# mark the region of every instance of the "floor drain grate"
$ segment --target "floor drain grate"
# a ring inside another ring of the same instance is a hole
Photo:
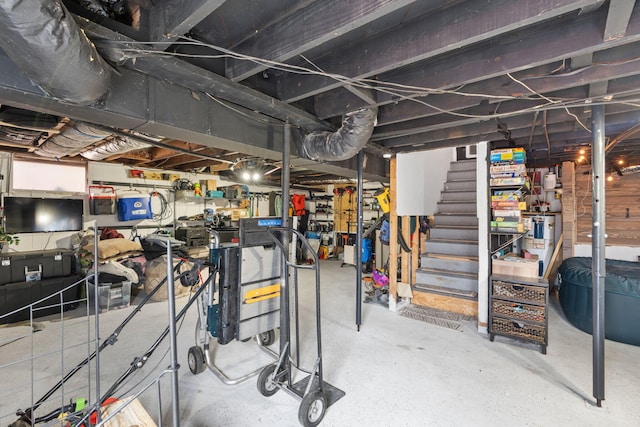
[[[454,313],[438,310],[414,306],[409,306],[402,309],[399,314],[404,317],[425,322],[439,326],[455,330],[460,330],[463,326],[456,321],[463,320],[470,316],[465,316]]]

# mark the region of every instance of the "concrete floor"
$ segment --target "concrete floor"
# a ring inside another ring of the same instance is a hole
[[[606,398],[599,409],[592,398],[591,336],[568,325],[555,301],[550,311],[548,355],[542,355],[536,348],[498,337],[493,343],[477,332],[475,322],[466,322],[460,331],[402,317],[376,304],[363,304],[363,322],[360,332],[355,331],[355,271],[353,267],[341,267],[337,261],[321,261],[323,359],[325,380],[346,392],[345,396],[328,409],[321,425],[332,426],[640,426],[640,369],[635,365],[640,358],[640,347],[606,341]],[[91,333],[86,320],[78,317],[61,323],[59,319],[38,321],[39,332],[30,335],[28,326],[0,327],[0,376],[3,380],[0,395],[0,423],[7,425],[16,419],[11,412],[29,405],[32,392],[35,399],[88,353],[86,344],[75,347],[73,336],[85,341]],[[188,370],[187,349],[193,345],[197,312],[192,308],[181,323],[178,337],[180,416],[182,426],[297,426],[298,401],[282,391],[268,398],[258,394],[255,378],[235,386],[224,385],[208,370],[196,377]],[[152,303],[147,306],[122,333],[117,344],[100,353],[101,392],[105,391],[133,360],[147,349],[167,324],[166,303]],[[252,343],[234,342],[218,349],[216,360],[220,367],[232,376],[240,375],[268,363],[272,360]],[[129,388],[145,376],[168,366],[168,341],[164,341],[147,363],[117,395],[130,395]],[[307,271],[300,276],[302,329],[308,332],[307,322],[313,318],[313,305]],[[131,308],[106,312],[100,316],[101,339],[106,337],[131,312]],[[80,373],[67,385],[66,396],[89,395],[85,386],[96,370],[93,366],[90,375]],[[163,425],[171,425],[169,380],[162,380]],[[141,398],[143,405],[157,420],[157,394],[148,391]],[[32,338],[37,352],[51,354],[33,361],[35,380],[30,381],[31,359],[27,357]],[[314,356],[314,339],[307,336],[302,345],[304,354]],[[61,335],[65,352],[61,357],[54,349],[61,346]],[[177,300],[180,308],[187,298]]]

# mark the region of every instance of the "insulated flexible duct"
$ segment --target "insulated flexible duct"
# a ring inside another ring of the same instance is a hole
[[[109,88],[110,74],[108,66],[98,54],[94,46],[80,29],[67,9],[58,0],[2,0],[0,4],[0,47],[24,72],[30,78],[51,96],[78,105],[91,105],[104,96]]]
[[[81,156],[90,160],[99,161],[116,154],[121,154],[136,150],[150,147],[150,144],[137,140],[131,138],[118,136],[114,139],[104,143],[96,147],[81,153]]]
[[[58,158],[70,155],[74,155],[81,151],[85,148],[113,134],[112,133],[87,123],[79,122],[74,125],[68,126],[60,133],[51,137],[38,148],[34,152],[40,156]]]
[[[314,132],[305,136],[302,143],[302,153],[308,158],[313,160],[330,161],[337,161],[350,159],[358,153],[367,143],[372,133],[376,123],[377,117],[377,107],[357,110],[346,114],[341,127],[336,132]]]

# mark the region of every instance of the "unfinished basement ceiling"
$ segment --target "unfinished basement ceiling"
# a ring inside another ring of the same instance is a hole
[[[491,141],[493,147],[525,146],[530,166],[543,167],[578,158],[580,150],[590,150],[591,105],[605,104],[606,136],[612,144],[606,158],[611,165],[622,158],[627,166],[640,163],[640,7],[635,1],[559,0],[468,0],[377,1],[309,0],[157,1],[65,0],[65,5],[108,66],[108,90],[98,101],[85,106],[61,99],[15,60],[0,52],[0,144],[3,149],[34,157],[43,144],[78,123],[94,125],[107,135],[100,142],[71,151],[61,157],[81,159],[81,153],[105,143],[120,147],[128,137],[140,146],[104,153],[104,160],[139,167],[230,173],[229,166],[243,159],[266,159],[269,180],[279,181],[284,122],[292,124],[292,181],[301,185],[355,177],[356,159],[318,162],[305,158],[299,144],[311,132],[336,131],[347,113],[366,107],[378,107],[377,122],[366,148],[365,178],[386,181],[389,167],[381,154],[411,152]]]

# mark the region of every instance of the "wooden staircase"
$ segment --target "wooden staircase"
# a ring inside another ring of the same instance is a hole
[[[416,272],[416,283],[413,287],[413,304],[469,315],[477,316],[478,268],[478,223],[476,211],[476,159],[452,162],[447,177],[429,235],[425,243],[425,252],[421,254],[421,266]]]

